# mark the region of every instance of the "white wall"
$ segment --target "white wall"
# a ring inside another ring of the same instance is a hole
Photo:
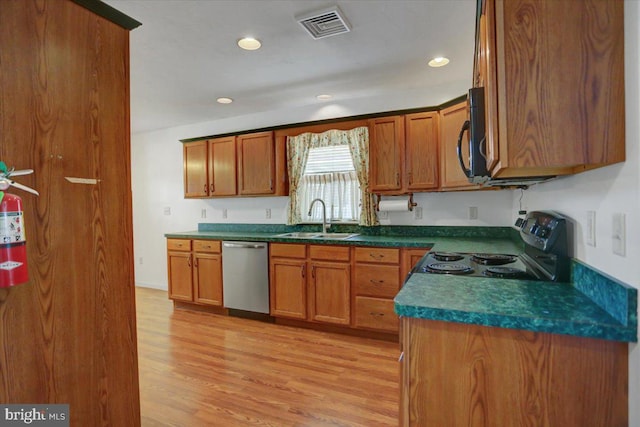
[[[270,112],[133,135],[132,140],[134,236],[134,249],[136,260],[136,284],[167,289],[165,240],[163,236],[165,232],[196,230],[198,222],[284,223],[287,198],[267,198],[188,200],[183,199],[182,174],[182,146],[179,139],[313,120],[404,108],[402,98],[392,99],[364,99],[338,105],[327,105],[321,109],[312,108]],[[554,209],[572,218],[576,223],[573,253],[575,257],[628,284],[640,289],[640,222],[637,214],[640,210],[640,127],[640,29],[640,1],[625,0],[626,162],[535,186],[524,192],[522,207],[529,210]],[[521,191],[507,191],[433,194],[418,194],[415,199],[423,209],[423,220],[413,220],[411,213],[393,212],[384,224],[441,225],[474,225],[507,226],[512,224],[517,216]],[[630,426],[640,427],[640,407],[632,403],[640,401],[640,347],[635,343],[630,346],[629,379]],[[626,213],[626,256],[612,254],[612,217],[614,213]],[[584,233],[587,210],[596,211],[596,247],[585,245]],[[473,221],[466,219],[468,206],[478,206],[479,219]],[[265,219],[265,208],[272,209],[272,219]],[[164,215],[164,207],[171,207],[171,215]],[[222,219],[222,209],[227,209],[228,219]],[[202,218],[202,209],[206,209],[206,218]]]

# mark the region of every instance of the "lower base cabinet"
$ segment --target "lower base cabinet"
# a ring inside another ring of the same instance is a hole
[[[403,318],[401,330],[401,393],[400,426],[407,427],[473,426],[482,427],[509,426],[628,426],[628,343],[553,334],[410,318]]]
[[[169,298],[175,301],[191,302],[196,304],[222,307],[223,303],[221,242],[210,240],[167,239],[167,256],[169,287]]]

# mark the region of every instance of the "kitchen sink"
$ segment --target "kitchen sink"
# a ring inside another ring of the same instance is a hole
[[[291,232],[277,235],[277,237],[289,238],[308,239],[320,239],[339,240],[343,240],[360,235],[357,233],[337,233],[307,232]]]

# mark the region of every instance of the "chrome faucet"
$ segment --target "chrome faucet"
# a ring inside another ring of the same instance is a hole
[[[326,216],[326,207],[325,203],[322,199],[318,198],[316,198],[311,202],[308,213],[308,216],[311,216],[313,207],[315,203],[316,202],[320,202],[322,205],[323,222],[322,231],[325,235],[327,233],[327,229],[332,225],[329,223],[327,223]]]

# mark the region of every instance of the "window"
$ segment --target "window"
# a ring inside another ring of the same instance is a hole
[[[327,219],[333,222],[358,222],[360,214],[361,193],[359,183],[348,145],[323,146],[322,147],[310,148],[308,157],[300,184],[300,195],[298,199],[300,204],[300,210],[304,222],[321,222],[323,217],[322,204],[316,202],[310,216],[307,215],[312,201],[318,197],[326,203]]]

